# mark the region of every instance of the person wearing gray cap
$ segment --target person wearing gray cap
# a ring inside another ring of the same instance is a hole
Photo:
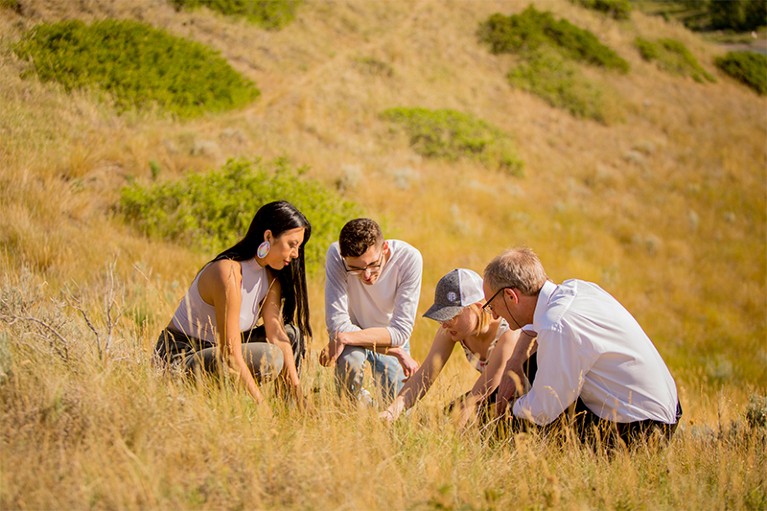
[[[379,415],[382,419],[394,421],[406,410],[410,408],[427,393],[451,355],[456,344],[461,346],[469,362],[480,374],[471,390],[456,402],[458,426],[463,426],[476,417],[479,405],[489,403],[501,380],[503,371],[521,333],[511,330],[505,320],[493,317],[482,308],[484,296],[482,278],[475,272],[469,269],[458,268],[451,271],[441,278],[436,287],[434,303],[423,315],[440,323],[441,328],[437,331],[428,355],[414,375],[408,379],[391,405]],[[481,406],[487,412],[491,412],[493,407]]]

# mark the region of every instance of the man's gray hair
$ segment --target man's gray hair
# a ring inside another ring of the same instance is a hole
[[[493,259],[486,267],[484,271],[484,279],[493,291],[506,287],[518,289],[522,294],[531,296],[537,294],[548,279],[541,262],[537,255],[527,247],[508,249]]]

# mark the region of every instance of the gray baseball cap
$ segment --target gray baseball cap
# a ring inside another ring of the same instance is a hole
[[[482,285],[482,278],[474,271],[467,269],[460,268],[453,270],[440,279],[436,285],[434,303],[423,316],[440,322],[447,321],[456,316],[464,307],[483,300],[484,296]]]

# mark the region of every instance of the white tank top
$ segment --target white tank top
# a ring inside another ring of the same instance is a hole
[[[200,271],[174,313],[172,321],[174,328],[187,335],[217,344],[215,310],[213,306],[205,302],[200,295],[198,285]],[[242,297],[240,312],[239,325],[241,332],[254,328],[260,316],[260,308],[269,288],[269,279],[266,269],[261,267],[254,259],[240,262],[242,277],[241,291]]]

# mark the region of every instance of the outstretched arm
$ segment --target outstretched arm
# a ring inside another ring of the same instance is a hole
[[[204,269],[198,282],[198,287],[202,298],[208,303],[212,303],[214,307],[219,340],[218,344],[219,354],[226,365],[254,400],[258,403],[263,403],[264,399],[249,368],[246,363],[242,354],[239,321],[241,302],[241,272],[240,263],[229,260],[221,260],[213,263]]]
[[[499,416],[504,414],[510,400],[516,395],[520,395],[526,392],[526,379],[523,367],[528,358],[537,350],[536,334],[525,330],[519,330],[520,334],[515,346],[513,352],[506,363],[502,372],[502,377],[499,385],[496,409],[496,412]]]
[[[520,332],[508,330],[499,337],[488,359],[486,367],[477,380],[469,393],[460,404],[458,419],[458,426],[463,427],[475,418],[478,405],[487,398],[499,387],[506,364],[511,358],[520,337]]]
[[[388,408],[380,414],[381,418],[391,421],[396,420],[402,412],[410,408],[427,393],[451,355],[455,344],[445,333],[441,327],[437,333],[427,356],[423,363],[413,376],[407,380],[397,396]]]
[[[283,369],[280,376],[292,393],[300,409],[304,408],[304,400],[292,347],[290,340],[285,330],[281,310],[281,288],[278,280],[274,279],[271,283],[270,288],[262,307],[262,313],[267,341],[278,347],[283,355]]]

